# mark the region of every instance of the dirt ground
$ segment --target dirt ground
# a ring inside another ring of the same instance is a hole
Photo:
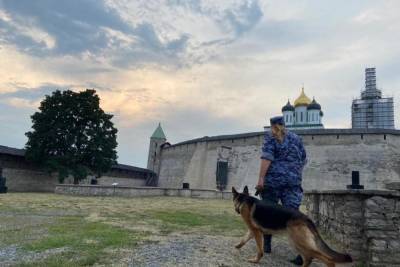
[[[227,200],[209,200],[167,197],[134,198],[77,197],[51,194],[9,193],[0,196],[0,266],[158,266],[293,266],[287,261],[295,255],[284,237],[273,237],[273,253],[265,256],[258,265],[248,263],[247,259],[255,255],[255,242],[251,242],[239,251],[233,248],[245,231],[244,226],[239,216],[234,212],[232,202]],[[313,263],[314,267],[323,265]]]

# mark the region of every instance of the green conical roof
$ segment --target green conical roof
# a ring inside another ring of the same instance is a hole
[[[159,124],[158,126],[152,135],[151,138],[160,139],[166,139],[166,137],[160,123]]]

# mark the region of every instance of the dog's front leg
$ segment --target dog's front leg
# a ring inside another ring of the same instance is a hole
[[[244,237],[242,237],[241,241],[236,246],[235,244],[235,248],[239,249],[245,245],[248,241],[254,237],[253,231],[249,230],[248,231]]]
[[[255,258],[251,259],[249,259],[249,262],[254,263],[258,263],[263,256],[264,255],[263,248],[264,247],[263,240],[263,233],[259,230],[254,229],[254,236],[256,241],[257,247],[257,254]]]

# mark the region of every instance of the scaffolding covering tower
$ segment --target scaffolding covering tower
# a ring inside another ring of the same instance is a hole
[[[376,68],[365,68],[365,90],[361,92],[361,99],[355,99],[352,103],[352,128],[373,128],[394,129],[394,104],[393,97],[383,98],[381,90],[377,90],[376,81]]]

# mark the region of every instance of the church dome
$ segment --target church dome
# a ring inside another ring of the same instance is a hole
[[[295,110],[294,106],[291,105],[289,99],[287,103],[283,108],[282,106],[282,112],[289,111],[295,111]]]
[[[299,97],[295,100],[294,105],[295,107],[302,106],[307,106],[312,103],[311,102],[310,98],[307,97],[304,92],[304,88],[303,86],[302,91]]]
[[[307,110],[321,110],[321,105],[319,103],[318,104],[314,98],[313,101],[312,100],[311,104],[308,105]]]

